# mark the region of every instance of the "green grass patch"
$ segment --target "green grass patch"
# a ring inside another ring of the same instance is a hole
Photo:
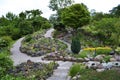
[[[81,76],[79,80],[120,80],[120,74],[119,76],[120,72],[119,70],[107,70],[102,72],[98,72],[94,70],[90,69],[86,69],[84,65],[82,64],[77,63],[75,64],[70,68],[69,75],[72,77],[76,75],[78,72]]]
[[[76,58],[83,58],[87,57],[88,53],[89,54],[91,53],[88,51],[82,50],[84,51],[82,51],[78,54],[74,54],[72,55]]]

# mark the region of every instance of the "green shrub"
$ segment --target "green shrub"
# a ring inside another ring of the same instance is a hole
[[[9,36],[4,36],[0,38],[0,49],[4,47],[8,47],[12,41],[11,37]]]
[[[73,53],[78,54],[81,48],[80,42],[78,38],[73,38],[72,41],[71,45],[71,49]]]
[[[118,54],[120,54],[120,47],[117,47],[115,50],[117,53]]]
[[[87,57],[88,54],[89,56],[90,52],[91,51],[86,51],[84,50],[80,52],[79,57],[83,58]]]
[[[81,75],[80,80],[120,80],[120,75],[119,77],[120,72],[116,70],[107,70],[102,72],[98,72],[93,70],[89,71],[85,72],[87,73]]]
[[[8,75],[3,76],[0,80],[25,80],[25,79],[20,77],[16,77],[6,74]]]
[[[105,56],[103,60],[106,62],[109,62],[111,57],[112,56]]]
[[[27,42],[31,41],[32,37],[30,34],[26,36],[24,41]]]
[[[11,67],[12,67],[13,63],[12,61],[6,53],[2,52],[0,54],[0,77],[4,76]]]
[[[70,68],[69,75],[72,77],[76,75],[76,74],[80,73],[80,74],[85,72],[85,66],[82,64],[75,64]]]
[[[96,51],[97,55],[102,54],[109,55],[112,50],[110,49],[97,49]]]

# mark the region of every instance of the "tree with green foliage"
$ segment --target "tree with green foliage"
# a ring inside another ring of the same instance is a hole
[[[55,24],[59,23],[58,22],[58,15],[56,14],[51,14],[51,16],[49,18],[50,23]]]
[[[34,10],[28,10],[30,11],[26,10],[26,14],[28,18],[29,19],[33,18],[38,17],[42,14],[42,11],[38,9]]]
[[[118,19],[116,18],[104,18],[99,21],[97,21],[94,23],[95,27],[94,26],[93,31],[96,31],[96,33],[99,37],[100,40],[104,42],[103,43],[107,45],[111,44],[111,39],[110,38],[113,32],[115,32],[115,28],[114,24],[116,23]]]
[[[6,18],[11,21],[15,19],[16,17],[16,15],[12,14],[14,13],[9,12],[6,14]]]
[[[76,30],[81,27],[88,24],[90,20],[90,14],[86,6],[82,3],[80,4],[75,4],[71,6],[64,9],[61,16],[62,22],[66,25],[74,29],[75,30]]]
[[[110,11],[111,14],[116,17],[120,17],[120,4],[116,7],[115,7],[111,10]]]
[[[49,8],[53,10],[51,11],[56,11],[56,14],[53,14],[51,15],[49,21],[50,19],[51,23],[56,25],[60,23],[61,23],[61,16],[60,16],[62,12],[63,9],[67,7],[72,5],[74,2],[74,0],[50,0],[49,4]]]
[[[112,42],[111,42],[113,45],[112,44],[113,48],[118,48],[116,47],[120,46],[120,20],[119,18],[117,22],[116,20],[116,23],[114,25],[114,30],[111,35]]]
[[[53,10],[53,11],[57,11],[62,8],[64,8],[71,5],[74,1],[75,0],[50,0],[49,8]]]
[[[3,16],[0,18],[0,28],[2,26],[6,26],[10,24],[9,20],[7,19]]]
[[[19,12],[19,17],[24,20],[25,18],[26,20],[26,13],[22,12],[20,14]]]
[[[21,21],[18,25],[19,31],[20,29],[20,34],[21,36],[24,35],[30,34],[34,32],[34,29],[31,25],[30,21]]]

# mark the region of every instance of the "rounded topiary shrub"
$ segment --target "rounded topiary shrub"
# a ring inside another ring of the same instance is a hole
[[[80,42],[79,38],[73,38],[72,40],[71,47],[71,51],[76,54],[78,54],[81,48]]]

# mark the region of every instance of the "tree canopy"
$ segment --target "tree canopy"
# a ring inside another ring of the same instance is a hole
[[[71,5],[74,1],[75,0],[50,0],[49,8],[53,10],[54,11],[56,11],[62,8],[64,8]]]
[[[111,10],[110,11],[111,14],[116,17],[120,17],[120,4],[116,7],[115,7]]]
[[[88,24],[90,20],[90,14],[86,6],[82,3],[80,4],[75,4],[71,6],[66,8],[62,11],[61,18],[63,23],[68,26],[74,28],[72,29],[76,29],[83,26]]]

